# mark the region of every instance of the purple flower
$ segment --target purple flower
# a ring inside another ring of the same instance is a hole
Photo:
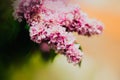
[[[60,25],[66,28],[68,30],[66,31],[73,32],[77,32],[79,35],[90,36],[97,34],[100,34],[103,30],[103,24],[102,23],[98,21],[93,19],[89,19],[87,15],[83,12],[82,11],[78,6],[68,6],[66,9],[66,11],[64,11],[60,14],[63,14],[59,16],[59,21]]]
[[[29,31],[31,40],[39,44],[45,43],[45,45],[40,47],[42,48],[42,49],[47,47],[50,48],[46,50],[53,49],[58,53],[65,55],[70,63],[77,64],[81,61],[83,54],[81,50],[79,49],[80,45],[76,44],[75,43],[75,38],[72,34],[71,32],[76,32],[80,35],[87,36],[91,36],[97,34],[101,34],[103,30],[103,26],[102,23],[94,19],[89,19],[89,18],[86,13],[85,13],[77,6],[71,5],[66,2],[70,0],[16,0],[14,4],[14,14],[13,12],[15,19],[17,19],[19,21],[26,20],[26,21],[30,27]]]
[[[42,0],[16,0],[13,5],[14,7],[14,11],[13,15],[15,16],[15,19],[19,19],[17,20],[22,21],[22,19],[26,19],[27,20],[31,18],[33,17],[31,16],[33,16],[40,12],[40,8],[42,3]]]
[[[37,43],[41,43],[43,39],[44,41],[46,38],[46,34],[47,36],[46,30],[43,24],[39,23],[39,24],[35,26],[31,26],[29,31],[30,33],[31,40],[32,40]]]
[[[83,54],[79,49],[79,45],[77,44],[71,44],[70,46],[69,44],[66,50],[66,55],[68,59],[68,62],[73,63],[74,61],[74,64],[77,64],[81,61]]]

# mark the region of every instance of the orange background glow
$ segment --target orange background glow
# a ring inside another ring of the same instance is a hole
[[[112,73],[114,72],[113,76],[119,77],[120,75],[120,0],[81,0],[80,4],[82,9],[89,14],[90,17],[99,19],[100,20],[104,23],[105,26],[103,34],[99,36],[95,36],[95,37],[89,39],[87,38],[82,38],[82,41],[79,36],[79,42],[82,42],[83,48],[86,53],[85,54],[85,55],[89,55],[90,56],[102,67],[106,66],[106,68],[110,68],[111,71],[110,72]],[[106,79],[100,79],[103,80],[117,80],[115,79],[107,79],[112,76],[106,74],[105,78],[106,77],[109,77]],[[112,71],[113,69],[113,72]],[[104,74],[104,71],[103,72]]]

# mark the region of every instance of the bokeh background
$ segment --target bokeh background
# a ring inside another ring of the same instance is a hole
[[[78,36],[76,33],[75,35],[77,38],[78,43],[82,45],[84,53],[84,57],[81,66],[82,67],[74,66],[71,64],[67,63],[67,61],[65,57],[61,55],[56,56],[54,60],[48,60],[53,57],[48,55],[49,54],[41,54],[36,44],[29,40],[29,32],[22,26],[26,26],[26,24],[24,23],[19,23],[13,19],[12,14],[13,11],[11,6],[12,2],[12,0],[0,0],[0,80],[120,80],[120,0],[71,0],[71,3],[75,3],[79,4],[82,10],[87,13],[92,18],[96,18],[103,22],[105,26],[103,34],[98,36],[94,36],[90,38],[81,36]]]

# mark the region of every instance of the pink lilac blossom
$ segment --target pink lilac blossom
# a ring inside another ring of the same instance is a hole
[[[33,16],[40,12],[40,7],[42,3],[42,0],[16,0],[13,5],[14,7],[14,11],[13,15],[15,16],[15,19],[19,20],[21,23],[22,19],[26,18],[25,19],[27,20],[31,18],[33,17],[31,16]]]
[[[42,50],[42,52],[50,52],[50,48],[48,44],[46,42],[42,42],[40,45],[40,50]]]
[[[72,63],[73,61],[75,65],[76,64],[79,63],[80,59],[81,61],[82,55],[83,54],[79,49],[79,45],[78,47],[74,46],[77,45],[73,42],[75,42],[75,38],[74,37],[70,32],[66,32],[66,29],[64,27],[57,25],[56,26],[54,25],[51,26],[50,24],[49,27],[45,26],[44,27],[39,25],[37,26],[30,27],[30,32],[31,40],[35,41],[37,43],[41,43],[43,40],[43,42],[46,41],[46,42],[49,46],[52,50],[53,49],[58,53],[65,54],[68,59],[68,61]]]
[[[41,23],[39,23],[39,24],[35,26],[31,26],[29,31],[30,33],[31,40],[32,40],[37,43],[38,43],[38,44],[42,42],[42,40],[46,39],[47,37],[46,29],[48,28],[44,27],[45,25]]]
[[[102,32],[103,28],[103,24],[100,22],[94,19],[89,19],[87,15],[86,16],[86,12],[85,14],[78,6],[68,6],[66,9],[66,11],[62,11],[62,14],[61,12],[62,15],[59,15],[59,22],[61,26],[66,27],[67,31],[74,32],[76,32],[80,35],[89,36],[97,34],[100,34]]]
[[[71,32],[77,32],[79,35],[90,36],[101,33],[103,29],[103,27],[102,23],[94,19],[89,19],[86,13],[83,12],[79,7],[80,6],[72,5],[71,5],[67,3],[69,0],[16,0],[14,4],[14,14],[13,12],[15,19],[17,19],[19,21],[26,20],[26,21],[30,27],[29,31],[30,33],[31,40],[39,44],[46,42],[45,43],[50,47],[48,48],[54,49],[57,53],[64,54],[67,58],[69,63],[70,62],[76,64],[80,62],[82,58],[83,54],[81,50],[79,49],[80,45],[76,44],[75,43],[75,38],[72,34]]]
[[[83,53],[79,50],[79,46],[81,45],[75,44],[71,44],[73,45],[68,45],[66,52],[66,56],[67,56],[69,62],[73,62],[77,64],[77,62],[78,64],[81,59],[82,59]],[[80,52],[81,54],[82,55],[79,54]]]

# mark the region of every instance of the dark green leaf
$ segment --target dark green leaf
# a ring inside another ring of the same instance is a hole
[[[82,52],[83,50],[81,46],[80,45],[79,48]]]
[[[50,51],[51,59],[51,61],[53,61],[57,55],[57,53],[55,53],[55,52],[52,48]]]
[[[82,59],[78,64],[79,67],[81,67],[82,61]]]
[[[25,27],[26,30],[30,30],[28,29],[30,28],[28,24],[26,24]]]

